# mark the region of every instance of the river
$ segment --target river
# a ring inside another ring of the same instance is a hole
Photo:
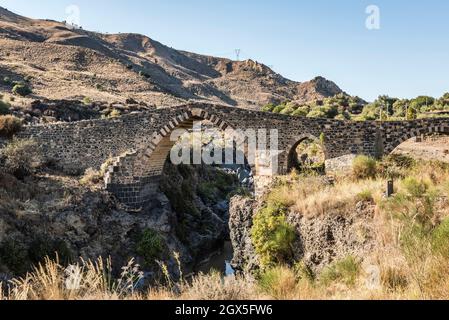
[[[225,241],[223,248],[218,251],[209,258],[203,262],[198,265],[195,269],[195,273],[203,273],[207,274],[214,270],[219,272],[225,276],[229,276],[234,274],[234,270],[232,268],[230,263],[233,257],[233,249],[231,241]]]

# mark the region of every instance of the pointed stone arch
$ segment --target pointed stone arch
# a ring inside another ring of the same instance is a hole
[[[177,141],[171,141],[171,135],[174,130],[182,128],[187,129],[192,128],[194,121],[209,121],[217,128],[223,131],[228,129],[235,130],[229,124],[218,116],[210,112],[200,109],[194,108],[179,114],[175,117],[168,120],[166,125],[159,130],[155,132],[148,138],[142,139],[137,150],[133,150],[117,158],[109,168],[105,175],[105,188],[114,195],[129,209],[139,210],[157,190],[162,173],[168,156]],[[250,166],[255,174],[256,167]],[[243,151],[246,156],[246,150]]]

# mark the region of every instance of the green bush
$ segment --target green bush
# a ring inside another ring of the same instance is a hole
[[[353,162],[352,171],[354,177],[358,180],[371,179],[376,177],[377,171],[377,164],[376,160],[370,157],[366,156],[357,156],[354,160]]]
[[[160,234],[155,231],[151,229],[147,229],[143,231],[137,244],[136,250],[137,254],[143,258],[146,266],[150,267],[155,265],[157,260],[160,259],[166,248],[165,240]]]
[[[0,100],[0,115],[5,115],[10,113],[10,109],[11,105],[10,104],[6,102],[1,99]]]
[[[84,105],[88,105],[92,104],[92,102],[91,98],[87,97],[84,97],[82,101]]]
[[[217,199],[218,190],[213,182],[206,182],[199,184],[197,189],[198,193],[199,196],[204,200],[211,201]]]
[[[275,113],[280,113],[284,110],[285,106],[286,105],[279,105],[275,107],[272,112]]]
[[[7,116],[0,116],[0,136],[8,138],[12,137],[15,134],[21,130],[22,124],[21,120],[16,117],[9,115],[5,115]]]
[[[323,285],[327,286],[334,282],[341,282],[349,286],[354,286],[361,269],[360,263],[357,259],[352,256],[348,256],[348,257],[340,261],[336,262],[324,269],[324,270],[320,275],[319,280]]]
[[[421,198],[426,195],[427,192],[429,188],[428,184],[421,180],[420,181],[418,180],[414,177],[408,177],[402,181],[402,185],[404,188],[408,196],[412,198]]]
[[[20,275],[26,272],[30,263],[29,262],[26,248],[21,243],[11,239],[6,239],[0,246],[0,264],[5,265],[13,274]]]
[[[449,219],[447,218],[433,231],[432,238],[432,248],[434,252],[440,254],[445,258],[449,258]]]
[[[43,262],[46,257],[48,257],[54,261],[57,257],[60,262],[65,265],[70,263],[73,259],[72,253],[65,242],[61,240],[56,240],[51,238],[47,235],[37,235],[31,243],[28,250],[28,255],[31,263],[36,264]]]
[[[305,108],[301,107],[297,109],[290,115],[300,117],[307,117],[308,113],[310,112],[308,108],[306,106]]]
[[[371,190],[365,190],[361,192],[357,195],[357,200],[360,201],[367,202],[371,202],[375,199],[373,199],[373,195]]]
[[[288,224],[286,218],[286,208],[277,204],[268,204],[265,208],[258,212],[254,218],[251,234],[252,241],[256,252],[259,256],[262,267],[268,267],[287,262],[292,256],[292,248],[293,244],[296,239],[296,233],[294,227]]]
[[[308,119],[309,118],[326,118],[327,116],[326,112],[322,109],[320,108],[316,108],[312,110],[307,114]]]
[[[24,97],[32,93],[32,91],[30,87],[27,84],[23,83],[19,83],[13,86],[12,93],[16,95],[19,95]]]
[[[271,112],[275,109],[273,108],[276,108],[276,105],[272,103],[265,105],[262,109],[262,111],[267,112]]]

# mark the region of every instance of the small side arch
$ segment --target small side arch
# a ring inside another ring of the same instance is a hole
[[[308,133],[304,133],[292,139],[285,151],[284,156],[282,170],[283,168],[283,174],[289,173],[295,166],[294,159],[297,158],[296,149],[297,151],[298,146],[306,140],[310,140],[315,142],[319,144],[324,154],[325,159],[324,160],[328,159],[328,154],[326,146],[319,138],[312,134]]]
[[[392,153],[403,143],[413,138],[419,137],[423,135],[427,135],[435,133],[445,135],[449,135],[449,128],[440,126],[431,125],[427,127],[419,129],[413,129],[408,132],[403,134],[392,142],[387,144],[384,148],[384,155],[388,155]]]

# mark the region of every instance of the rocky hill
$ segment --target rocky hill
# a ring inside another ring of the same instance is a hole
[[[14,81],[29,79],[33,94],[24,99],[17,98],[16,104],[26,105],[32,100],[40,99],[59,100],[80,100],[85,99],[110,103],[132,101],[158,106],[171,106],[190,100],[205,100],[230,105],[257,109],[268,103],[279,103],[286,100],[305,102],[332,96],[342,92],[336,84],[321,77],[302,83],[288,80],[261,63],[252,60],[236,61],[197,54],[173,49],[143,35],[135,34],[103,34],[69,26],[62,22],[47,20],[35,20],[20,16],[0,7],[0,94],[10,94],[11,88],[3,81],[5,77]]]

